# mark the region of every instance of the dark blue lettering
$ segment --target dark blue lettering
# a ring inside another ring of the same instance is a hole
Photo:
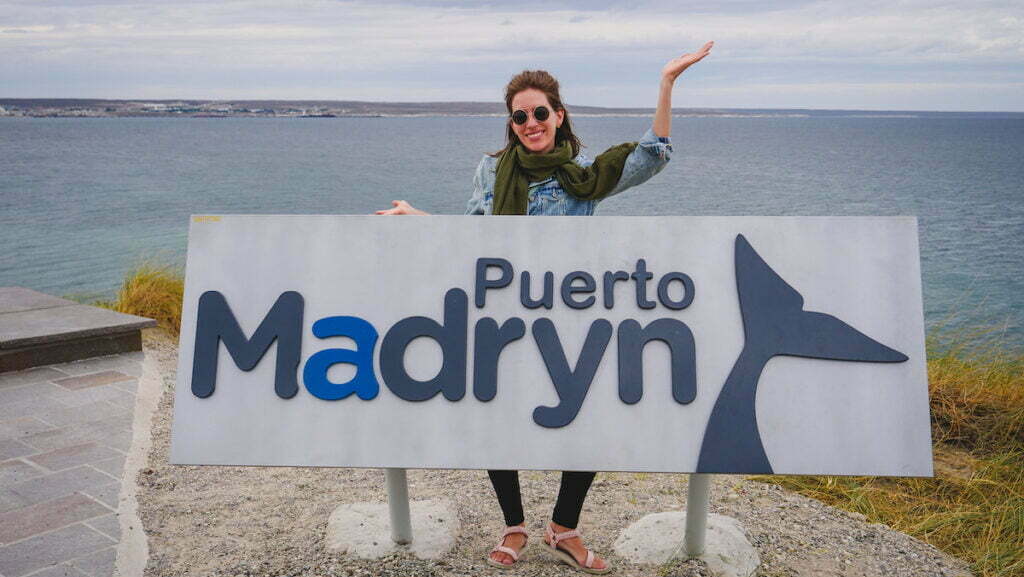
[[[670,272],[661,277],[659,281],[657,290],[658,294],[658,298],[662,305],[668,308],[676,310],[681,310],[687,308],[692,302],[694,298],[694,284],[691,278],[686,274],[679,272]],[[674,280],[681,281],[683,287],[684,293],[682,300],[678,301],[671,300],[668,293],[668,284]]]
[[[619,397],[624,403],[633,404],[639,401],[643,394],[643,349],[650,340],[659,340],[667,344],[671,353],[671,383],[673,399],[680,404],[688,404],[694,400],[696,393],[696,373],[695,342],[691,331],[685,323],[672,318],[660,318],[642,328],[638,321],[630,319],[621,322],[618,328],[618,351]]]
[[[475,328],[474,351],[474,395],[478,400],[486,402],[491,400],[495,397],[497,388],[498,362],[501,353],[506,345],[523,337],[525,333],[525,324],[523,320],[515,317],[507,320],[500,328],[494,318],[484,317],[477,322]]]
[[[550,319],[543,318],[535,321],[532,326],[533,335],[547,367],[548,372],[560,400],[558,405],[554,407],[540,406],[535,408],[533,415],[534,421],[539,425],[550,428],[562,427],[571,423],[579,412],[613,331],[611,323],[604,319],[597,319],[592,323],[574,369],[570,370],[566,357],[555,327]]]
[[[476,264],[475,287],[475,304],[477,308],[482,308],[485,306],[486,294],[486,290],[490,288],[502,288],[507,286],[513,281],[513,269],[511,264],[508,260],[500,258],[478,258]],[[502,273],[498,279],[490,280],[487,279],[487,269],[491,267],[498,267]]]
[[[593,305],[597,298],[592,295],[581,301],[577,301],[571,296],[576,293],[593,293],[596,289],[596,284],[594,278],[588,273],[584,271],[574,271],[567,274],[563,279],[561,286],[561,296],[564,302],[570,307],[576,309],[585,309]],[[579,279],[583,281],[583,286],[573,286],[573,282]]]
[[[458,401],[464,396],[466,387],[467,323],[468,297],[463,290],[454,288],[447,291],[444,301],[444,323],[440,324],[430,318],[418,316],[401,319],[390,329],[383,339],[380,356],[380,368],[385,385],[399,397],[408,401],[424,401],[432,398],[440,391],[448,401]],[[441,348],[443,358],[442,367],[435,377],[427,381],[417,381],[410,376],[404,367],[404,353],[410,342],[419,337],[428,337],[437,341]]]
[[[656,307],[656,303],[647,299],[647,290],[646,285],[647,281],[653,278],[653,274],[646,270],[646,263],[644,259],[638,259],[634,272],[630,275],[636,283],[636,298],[638,307],[645,309],[652,309]]]
[[[522,305],[529,309],[535,309],[543,306],[547,309],[553,308],[553,283],[554,277],[553,273],[549,271],[544,274],[543,286],[541,299],[536,301],[531,298],[530,292],[531,276],[528,271],[521,272],[521,293],[520,297]]]
[[[213,394],[217,376],[219,343],[223,342],[239,370],[250,371],[255,368],[273,342],[277,341],[277,351],[274,391],[281,398],[291,398],[298,392],[298,386],[296,374],[300,360],[304,303],[303,297],[298,292],[290,291],[281,294],[250,338],[246,338],[235,316],[223,295],[216,291],[207,291],[200,296],[198,304],[191,390],[196,397],[205,398]]]
[[[618,281],[628,281],[629,277],[628,273],[624,271],[615,271],[617,272],[605,271],[603,279],[603,288],[604,296],[603,300],[605,309],[612,309],[614,306],[614,284]]]

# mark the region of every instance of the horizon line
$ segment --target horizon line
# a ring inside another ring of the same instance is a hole
[[[268,98],[116,98],[94,97],[8,97],[0,96],[0,102],[7,101],[93,101],[116,102],[267,102],[296,103],[339,103],[421,105],[487,105],[504,106],[504,102],[498,101],[423,100],[373,100]],[[862,108],[767,107],[734,107],[699,106],[675,107],[671,110],[717,110],[756,111],[760,110],[783,111],[846,112],[941,113],[1024,114],[1024,110],[988,110],[972,109],[962,110],[934,109]],[[580,104],[571,104],[567,108],[587,108],[613,111],[618,110],[640,110],[654,112],[656,107],[644,106],[603,106]]]

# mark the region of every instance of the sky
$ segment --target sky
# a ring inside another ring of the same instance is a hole
[[[314,99],[390,101],[501,101],[508,78],[524,69],[547,69],[559,79],[566,104],[620,107],[655,107],[660,69],[670,59],[715,40],[713,52],[677,79],[673,102],[675,107],[1007,111],[1024,111],[1024,1],[869,0],[854,2],[752,1],[695,2],[691,0],[482,1],[410,0],[361,1],[161,0],[0,0],[0,98],[227,99]]]

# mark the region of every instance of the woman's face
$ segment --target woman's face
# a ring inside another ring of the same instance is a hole
[[[561,126],[564,118],[564,110],[554,111],[545,94],[540,90],[529,88],[514,94],[512,101],[512,111],[522,110],[528,113],[527,123],[517,125],[510,117],[508,121],[514,133],[527,150],[533,153],[549,153],[555,148],[556,129]],[[546,107],[550,113],[545,121],[538,121],[535,117],[534,112],[536,108],[541,106]]]

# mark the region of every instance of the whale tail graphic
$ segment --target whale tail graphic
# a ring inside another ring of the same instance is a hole
[[[902,362],[908,360],[905,355],[874,340],[837,318],[827,314],[803,310],[804,298],[770,268],[741,234],[737,236],[735,250],[735,261],[738,292],[747,346],[776,355],[785,355],[824,359],[870,362]]]
[[[706,430],[697,467],[698,472],[762,473],[769,474],[773,472],[763,448],[756,421],[755,402],[758,380],[765,365],[775,355],[784,355],[823,359],[868,362],[904,362],[907,356],[872,339],[846,323],[828,314],[803,310],[804,300],[800,293],[783,280],[757,253],[742,235],[737,235],[735,249],[735,261],[737,285],[746,342],[718,397]]]

